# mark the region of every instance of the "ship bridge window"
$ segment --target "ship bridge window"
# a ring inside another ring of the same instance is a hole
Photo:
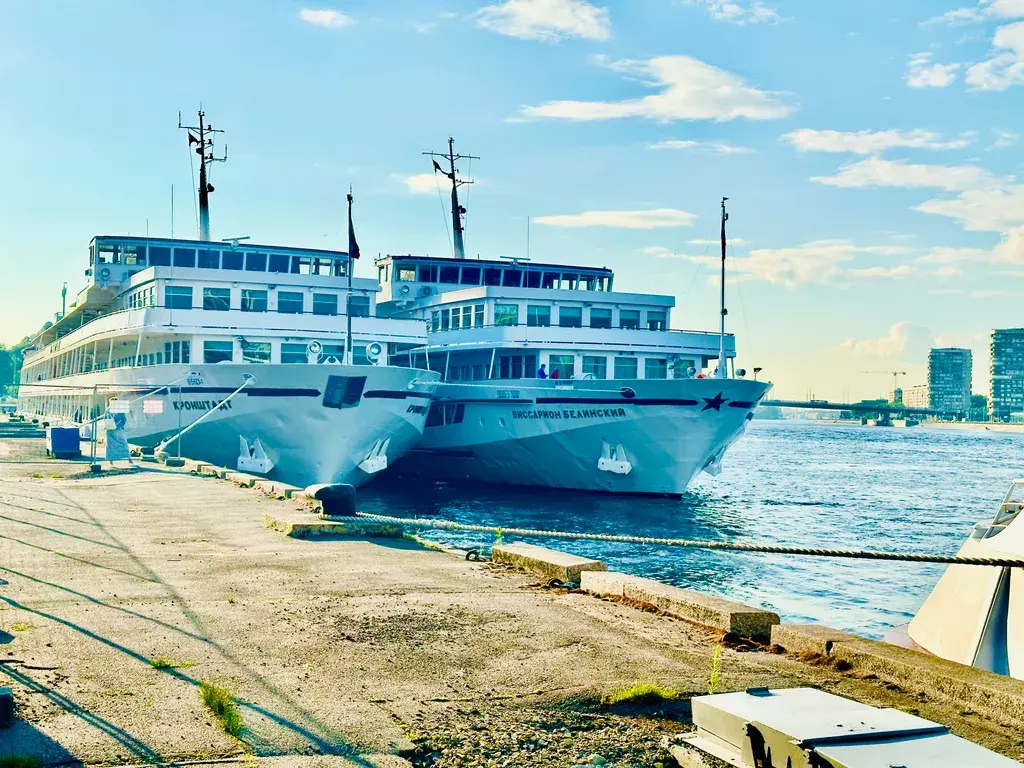
[[[563,306],[559,308],[559,327],[565,327],[578,328],[582,327],[582,307],[577,307]]]
[[[531,288],[539,288],[541,285],[541,272],[536,270],[528,270],[525,275],[524,287]]]
[[[560,288],[560,273],[554,272],[544,272],[543,275],[541,287],[545,289],[556,289]]]
[[[245,255],[245,271],[266,271],[267,261],[267,253],[251,252]]]
[[[612,318],[612,310],[609,308],[592,308],[590,311],[590,328],[598,328],[607,329],[611,328]]]
[[[596,276],[592,275],[583,274],[580,277],[579,289],[584,290],[591,291],[595,290]]]
[[[397,281],[416,281],[416,271],[415,267],[407,264],[398,264],[396,268],[397,270]]]
[[[224,311],[230,309],[230,303],[231,293],[229,288],[215,288],[203,287],[203,310],[217,310]]]
[[[439,282],[445,284],[455,284],[459,282],[459,266],[441,266],[439,272]]]
[[[484,268],[484,285],[491,286],[499,286],[501,283],[501,268],[492,267]]]
[[[243,253],[235,250],[224,250],[222,253],[221,268],[227,270],[243,270]]]
[[[638,374],[638,359],[631,357],[616,357],[614,361],[614,379],[636,379]]]
[[[313,293],[313,314],[318,315],[338,315],[338,298],[336,294],[323,294]]]
[[[291,273],[296,274],[302,274],[307,275],[312,273],[311,268],[312,260],[308,257],[293,256],[292,258]]]
[[[466,285],[479,285],[481,280],[481,269],[478,267],[473,267],[463,266],[461,272],[461,284]]]
[[[505,269],[503,278],[502,285],[506,287],[520,287],[522,282],[522,270],[514,269]]]
[[[212,364],[224,362],[231,362],[233,358],[233,349],[234,345],[232,341],[204,341],[203,356],[203,362],[206,364]]]
[[[220,252],[216,250],[208,250],[204,249],[198,251],[198,258],[197,267],[207,269],[218,269],[220,265]]]
[[[184,341],[165,342],[164,349],[164,359],[166,363],[190,363],[190,341]]]
[[[271,342],[253,342],[241,341],[243,362],[267,364],[271,361]]]
[[[574,377],[575,369],[575,358],[573,354],[563,355],[557,355],[553,354],[549,356],[549,377],[563,379],[570,379]]]
[[[570,290],[576,290],[579,282],[579,275],[575,273],[566,273],[562,275],[563,283],[563,287],[564,287]]]
[[[195,249],[183,248],[174,248],[173,265],[176,267],[195,267],[196,259],[196,253]]]
[[[306,364],[308,360],[307,345],[300,343],[281,343],[280,360],[281,364]]]
[[[265,290],[251,289],[243,289],[241,292],[241,310],[244,312],[266,312],[268,308],[268,292]]]
[[[438,272],[437,267],[432,265],[420,265],[418,268],[418,281],[421,282],[436,283]]]
[[[144,266],[146,263],[146,245],[124,245],[122,248],[122,256],[124,264],[129,265],[139,265]]]
[[[499,303],[495,305],[494,326],[518,326],[518,312],[519,308],[518,304],[503,304]]]
[[[268,261],[268,271],[274,273],[288,273],[290,268],[290,256],[283,254],[269,254]]]
[[[300,292],[278,291],[277,298],[277,310],[280,313],[297,314],[302,314],[304,310],[304,295]]]
[[[583,371],[584,375],[589,375],[597,379],[607,379],[607,357],[603,356],[583,356]]]
[[[363,295],[354,295],[350,297],[350,312],[353,317],[370,317],[370,297]]]
[[[534,327],[549,327],[551,323],[551,307],[546,305],[527,305],[527,325]]]
[[[663,379],[667,378],[667,362],[665,359],[645,358],[644,375],[645,379]]]
[[[623,329],[639,329],[640,325],[640,314],[639,310],[628,310],[624,309],[620,311],[620,323],[619,327]]]
[[[167,286],[165,289],[164,304],[166,308],[173,309],[192,309],[192,286]]]
[[[149,251],[150,266],[171,266],[171,248],[162,246],[150,246]]]
[[[648,330],[657,331],[664,331],[666,328],[666,311],[647,311],[647,326]]]

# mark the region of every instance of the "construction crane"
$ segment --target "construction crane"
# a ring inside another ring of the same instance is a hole
[[[862,371],[862,373],[871,374],[884,374],[893,376],[894,381],[893,394],[894,400],[896,397],[896,393],[898,389],[898,376],[907,376],[907,373],[903,371]]]

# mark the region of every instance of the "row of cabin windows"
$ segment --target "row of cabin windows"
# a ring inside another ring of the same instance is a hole
[[[165,291],[165,307],[172,309],[193,309],[193,286],[166,286]],[[204,287],[202,291],[202,308],[206,310],[231,310],[231,290],[227,288],[214,288]],[[268,291],[260,289],[241,289],[240,308],[242,312],[268,312]],[[304,293],[278,290],[277,295],[277,313],[300,314],[305,312]],[[312,315],[338,315],[338,302],[337,294],[324,294],[314,293],[312,299]],[[363,317],[370,317],[370,297],[361,295],[352,295],[351,300],[352,316]]]
[[[416,265],[400,262],[394,265],[397,281],[449,284],[576,290],[611,291],[611,275],[569,272],[513,267],[460,265],[456,264],[434,265]],[[380,265],[379,269],[379,282],[385,284],[390,280],[388,265]]]
[[[437,402],[431,404],[426,420],[425,427],[432,427],[462,423],[465,416],[465,405],[461,403],[455,404],[448,404]]]
[[[447,307],[431,312],[430,331],[441,331],[454,330],[484,326],[484,303]]]
[[[178,247],[107,243],[98,243],[96,264],[109,263],[142,266],[166,266],[243,271],[318,275],[325,276],[344,276],[347,262],[344,257],[315,257],[228,249],[222,250],[203,248]]]
[[[234,361],[234,342],[229,340],[210,340],[203,343],[203,363],[210,364]],[[269,364],[271,360],[272,347],[270,342],[256,342],[246,341],[240,343],[243,362],[250,363]],[[307,343],[280,343],[280,364],[308,364],[311,360]],[[346,353],[344,345],[323,344],[319,359],[314,360],[342,362]],[[353,346],[353,362],[357,365],[370,364],[365,352],[365,346]]]
[[[591,356],[583,355],[581,375],[602,379],[637,379],[639,372],[639,359],[635,357],[614,357],[610,377],[608,356]],[[507,379],[536,378],[538,373],[536,354],[521,355],[501,355],[496,358],[494,366],[494,379]],[[572,355],[550,355],[546,371],[549,377],[557,373],[558,379],[570,379],[576,376],[576,357]],[[449,366],[447,379],[451,381],[466,380],[482,380],[487,378],[489,369],[487,365],[479,364],[470,366]],[[645,358],[644,363],[644,378],[649,379],[664,379],[668,377],[667,359]]]
[[[552,323],[552,307],[547,305],[526,305],[526,325],[532,327],[549,327]],[[498,326],[518,326],[520,321],[520,306],[516,304],[506,304],[496,303],[494,324]],[[583,327],[583,307],[573,306],[560,306],[558,310],[557,323],[559,327],[579,328]],[[613,317],[611,308],[589,308],[589,328],[611,328]],[[663,310],[647,310],[646,315],[646,329],[656,331],[665,331],[667,326],[667,312]],[[641,310],[620,309],[619,314],[619,328],[628,329],[639,329],[641,325]]]

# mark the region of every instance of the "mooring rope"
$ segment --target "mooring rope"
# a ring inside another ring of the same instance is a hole
[[[405,518],[358,512],[358,516],[367,519],[413,527],[510,535],[649,545],[770,554],[782,554],[802,556],[945,564],[1009,567],[1024,568],[1024,560],[1008,558],[964,557],[916,553],[906,553],[863,550],[833,549],[722,541],[699,540],[546,530],[509,527],[490,526],[427,518]]]

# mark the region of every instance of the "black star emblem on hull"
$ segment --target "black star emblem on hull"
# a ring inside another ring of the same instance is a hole
[[[721,407],[724,403],[729,402],[729,398],[724,398],[722,391],[712,398],[702,398],[706,404],[702,409],[702,412],[713,409],[719,412]]]

